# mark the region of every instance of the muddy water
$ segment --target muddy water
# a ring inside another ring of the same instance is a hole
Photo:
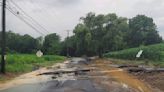
[[[41,84],[25,84],[27,85],[22,85],[10,88],[5,90],[1,90],[0,92],[40,92],[41,88],[42,90],[43,85]]]
[[[119,83],[126,87],[128,87],[128,86],[136,89],[140,92],[152,92],[151,88],[150,87],[146,85],[147,84],[139,80],[134,76],[133,76],[122,70],[118,68],[114,68],[109,66],[110,62],[108,60],[107,62],[103,60],[98,60],[95,62],[95,66],[100,68],[106,75],[110,77],[112,76],[114,80],[118,81]]]

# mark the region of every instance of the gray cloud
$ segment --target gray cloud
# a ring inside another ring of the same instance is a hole
[[[121,16],[130,18],[135,16],[138,14],[144,14],[150,17],[152,17],[157,25],[159,33],[164,37],[164,12],[161,11],[164,10],[164,0],[114,0],[12,0],[14,1],[25,11],[42,25],[47,29],[50,33],[55,32],[62,36],[62,38],[66,37],[66,31],[64,30],[73,30],[74,26],[79,22],[79,18],[89,12],[92,11],[98,14],[102,13],[104,14],[111,13],[115,13]],[[11,25],[8,25],[8,29],[14,30],[16,32],[23,34],[28,33],[34,36],[34,37],[41,36],[25,24],[15,17],[12,14],[8,13],[8,23]],[[44,34],[48,34],[45,31]]]
[[[26,1],[28,0],[25,1],[27,2],[30,1],[32,3],[42,5],[48,6],[48,8],[53,7],[60,7],[60,8],[74,5],[74,6],[80,3],[81,0],[30,0]],[[23,3],[25,0],[22,1]]]
[[[56,0],[56,1],[65,5],[77,3],[82,0]]]

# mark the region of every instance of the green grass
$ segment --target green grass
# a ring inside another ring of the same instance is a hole
[[[158,62],[150,61],[150,59],[147,63],[147,60],[129,60],[117,59],[109,58],[107,59],[113,63],[113,64],[122,65],[130,65],[128,64],[133,65],[142,65],[154,67],[159,67],[164,68],[164,62]]]
[[[164,43],[159,44],[151,45],[147,46],[143,46],[136,48],[132,48],[119,51],[111,52],[104,54],[104,57],[117,59],[130,60],[134,60],[132,61],[136,60],[143,61],[147,62],[145,61],[152,62],[150,63],[156,65],[160,65],[164,66]],[[140,58],[136,59],[136,54],[141,50],[143,50],[143,53]]]
[[[53,64],[56,63],[64,61],[65,57],[61,56],[53,55],[44,55],[44,56],[40,58],[35,55],[27,54],[9,54],[8,56],[7,54],[6,67],[6,71],[9,73],[23,73],[32,71],[35,67],[45,67]]]

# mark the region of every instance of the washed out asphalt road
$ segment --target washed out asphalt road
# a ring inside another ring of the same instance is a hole
[[[127,81],[131,81],[139,84],[134,85],[130,82],[126,82],[126,78],[125,77],[125,81],[120,81],[124,79],[118,78],[122,76],[127,76],[123,74],[117,76],[117,72],[122,73],[123,70],[119,69],[115,69],[111,70],[112,68],[107,69],[111,71],[104,70],[108,68],[103,67],[104,65],[100,63],[95,61],[91,61],[87,59],[79,58],[74,58],[61,64],[58,64],[54,66],[44,69],[41,71],[19,77],[15,80],[8,84],[8,83],[3,86],[0,86],[1,91],[0,92],[151,92],[144,84],[137,81],[137,80],[132,79],[131,80],[129,76]],[[5,86],[9,86],[5,88],[4,89]]]

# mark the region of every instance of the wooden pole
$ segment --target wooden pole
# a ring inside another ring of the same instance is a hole
[[[1,55],[1,73],[4,74],[5,74],[5,55],[6,49],[5,51],[6,45],[6,32],[5,34],[6,28],[6,8],[5,10],[6,6],[6,0],[2,0],[2,45],[1,50],[2,48],[1,52],[2,50]]]

